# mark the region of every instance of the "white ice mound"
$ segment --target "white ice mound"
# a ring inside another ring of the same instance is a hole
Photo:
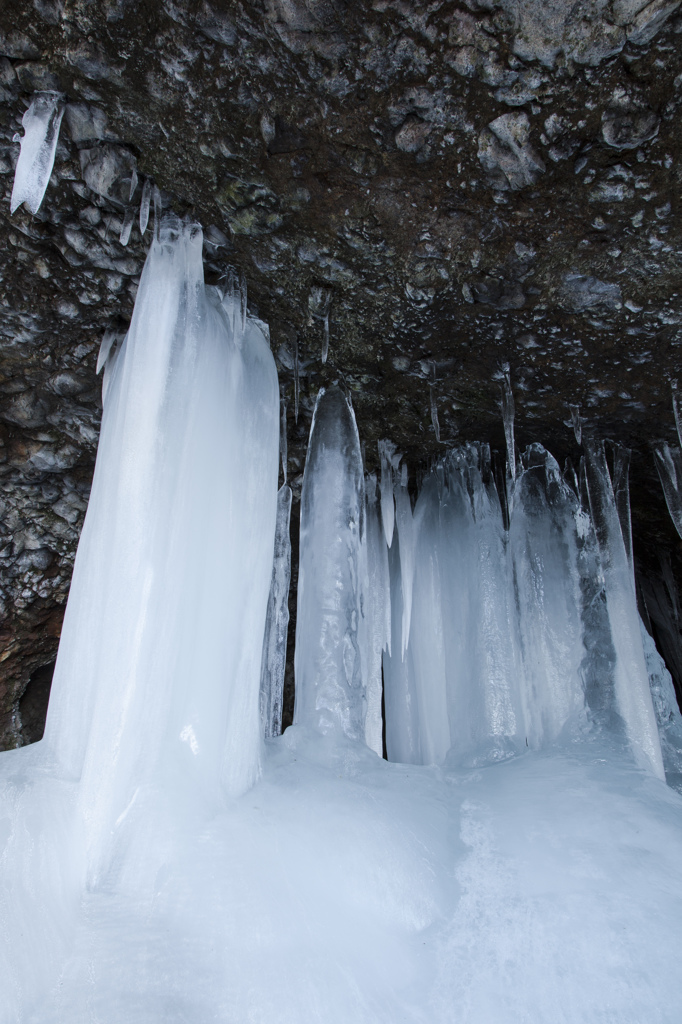
[[[336,385],[320,391],[313,415],[301,499],[300,550],[295,665],[296,692],[294,721],[325,732],[334,731],[356,739],[364,735],[366,705],[361,647],[361,600],[365,531],[365,501],[363,463],[354,412],[340,388]]]
[[[64,97],[58,92],[41,92],[34,94],[31,103],[22,120],[25,133],[21,140],[21,149],[16,167],[10,209],[12,214],[23,202],[32,214],[37,213],[43,199],[53,168],[60,127],[65,108]]]

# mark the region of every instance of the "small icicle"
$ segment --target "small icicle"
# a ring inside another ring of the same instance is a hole
[[[393,461],[396,456],[396,446],[390,441],[386,439],[378,442],[378,448],[381,466],[381,513],[385,539],[387,547],[391,547],[394,532],[395,514],[393,476],[394,466]]]
[[[627,558],[630,569],[634,575],[633,560],[631,516],[629,485],[629,471],[631,450],[621,445],[615,445],[614,452],[613,489],[616,509],[620,525]]]
[[[514,484],[516,477],[515,449],[514,434],[514,424],[515,408],[510,376],[510,368],[508,363],[502,366],[503,376],[501,406],[507,452],[507,471],[510,479]]]
[[[327,313],[324,318],[323,325],[323,336],[321,358],[323,364],[327,362],[329,346],[329,314]]]
[[[580,500],[580,486],[577,474],[572,461],[568,456],[565,461],[563,476],[564,480],[573,491],[578,499]]]
[[[431,367],[431,372],[432,382],[429,386],[429,395],[431,410],[431,422],[433,425],[433,431],[436,436],[436,440],[440,441],[440,425],[438,422],[438,408],[436,403],[435,390],[435,362],[432,362]]]
[[[240,309],[240,316],[241,332],[243,333],[246,327],[247,313],[247,282],[244,273],[241,273],[239,281]]]
[[[137,172],[135,168],[132,168],[131,179],[129,198],[129,202],[131,202],[137,188],[138,182],[138,176]]]
[[[582,420],[580,412],[580,405],[574,404],[570,404],[569,407],[575,438],[578,445],[582,444]]]
[[[110,354],[112,348],[118,337],[117,332],[109,329],[106,330],[102,339],[98,356],[96,367],[96,374],[98,375],[104,366]]]
[[[135,214],[134,213],[134,208],[130,207],[126,210],[120,236],[120,244],[127,247],[129,241]]]
[[[671,382],[672,392],[672,398],[673,408],[677,430],[678,438],[681,448],[682,446],[682,397],[678,390],[678,383],[676,379]]]
[[[152,187],[149,177],[144,182],[141,199],[139,215],[139,223],[141,236],[145,233],[148,225]]]
[[[294,354],[294,403],[295,423],[298,424],[299,406],[299,350],[298,335],[296,338]]]
[[[161,220],[162,208],[160,191],[156,185],[154,185],[152,195],[153,195],[154,215],[154,240],[158,242],[159,240],[159,233]]]
[[[287,468],[288,454],[287,431],[287,406],[286,399],[282,398],[281,403],[280,441],[280,450],[283,478],[283,484],[287,484]]]

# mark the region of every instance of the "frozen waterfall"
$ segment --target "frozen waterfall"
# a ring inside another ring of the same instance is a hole
[[[287,483],[286,433],[278,445],[280,394],[266,327],[248,314],[244,284],[230,275],[225,293],[203,283],[201,228],[170,215],[157,224],[127,333],[109,330],[102,341],[103,419],[91,498],[78,550],[43,740],[0,757],[0,1023],[224,1024],[419,1024],[549,1022],[553,1024],[676,1024],[682,1017],[678,955],[682,924],[682,796],[682,723],[671,678],[636,613],[626,451],[616,451],[612,476],[603,445],[577,420],[585,454],[577,475],[536,442],[522,450],[515,439],[510,371],[502,369],[502,407],[508,467],[482,442],[454,446],[418,476],[386,438],[379,443],[380,479],[365,470],[353,404],[338,383],[320,389],[313,414],[301,494],[293,725],[281,732],[296,478]],[[294,420],[298,417],[298,351],[295,347]],[[277,491],[280,449],[285,481]]]

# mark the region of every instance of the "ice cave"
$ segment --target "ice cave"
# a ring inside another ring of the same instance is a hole
[[[430,452],[416,459],[399,414],[365,433],[364,399],[343,359],[337,285],[322,276],[306,295],[306,334],[276,334],[235,259],[214,273],[216,254],[230,240],[120,155],[94,165],[116,147],[85,103],[98,103],[95,86],[77,102],[45,75],[29,96],[15,140],[7,223],[45,224],[69,127],[86,184],[69,177],[119,263],[99,267],[115,293],[131,243],[145,253],[127,321],[109,320],[90,359],[101,393],[101,423],[89,442],[96,446],[42,733],[6,744],[0,755],[0,1022],[14,1024],[676,1024],[682,1020],[682,729],[671,644],[637,556],[642,543],[630,483],[631,447],[599,421],[597,402],[564,401],[564,430],[573,458],[552,451],[514,358],[499,358],[485,383],[495,395],[491,434],[454,429],[437,358],[405,363],[420,382]],[[562,67],[591,68],[678,31],[670,5],[608,4],[609,43],[561,43]],[[488,77],[534,111],[540,88],[520,65],[554,68],[558,57],[528,48],[529,3],[467,2],[448,38],[491,38],[513,9],[523,39],[508,60],[515,79]],[[670,428],[648,434],[648,466],[670,535],[682,537],[682,400],[666,363],[661,404]],[[523,165],[529,189],[541,172],[518,120],[488,131],[478,155],[503,214]],[[424,179],[431,173],[422,138],[426,101],[415,86],[408,113],[394,114],[396,147]],[[209,46],[233,46],[222,9],[166,3],[174,25],[197,24]],[[328,15],[304,3],[277,6],[291,53],[300,54]],[[598,279],[570,284],[601,333],[611,330],[596,309],[612,295]],[[302,149],[278,116],[259,123],[270,155]],[[92,83],[109,81],[95,43],[65,58]],[[78,23],[77,4],[34,4],[53,32]],[[640,131],[634,150],[657,136],[622,98],[617,132]],[[9,70],[32,51],[16,32],[0,38]],[[491,297],[464,283],[456,293],[461,307],[495,306]],[[109,38],[123,40],[126,4],[108,4]],[[414,286],[406,298],[446,322],[446,310]],[[94,250],[80,241],[64,265],[87,269]],[[526,362],[540,346],[537,330],[520,336]],[[45,492],[50,471],[33,456],[33,482]],[[53,414],[34,428],[36,445],[60,423]],[[522,303],[497,297],[497,308],[521,317]],[[669,595],[675,594],[670,557],[660,555]],[[536,252],[516,241],[516,258],[530,266]],[[14,101],[9,72],[0,64],[8,104]],[[19,554],[48,550],[28,538]],[[557,29],[548,4],[544,40]],[[264,184],[239,214],[264,200]],[[613,180],[630,187],[623,163]]]

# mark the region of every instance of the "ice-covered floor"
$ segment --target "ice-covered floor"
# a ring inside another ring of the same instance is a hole
[[[358,1024],[362,1022],[468,1022],[472,1024],[678,1022],[682,1019],[679,946],[682,929],[682,797],[613,748],[590,742],[469,771],[389,764],[358,744],[343,744],[330,753],[326,743],[296,727],[269,743],[263,778],[253,789],[211,816],[196,805],[165,819],[161,794],[141,794],[130,812],[129,845],[119,849],[118,865],[98,889],[50,907],[34,889],[34,913],[46,916],[44,930],[28,919],[21,935],[5,935],[25,973],[26,1014],[6,1020],[124,1024],[231,1022]],[[51,857],[45,822],[27,814],[28,828],[37,828],[32,857]],[[60,810],[53,782],[51,829],[65,831],[68,797]],[[28,790],[15,778],[16,801],[31,802],[41,784],[33,769]],[[39,756],[39,747],[12,754],[13,773]],[[53,944],[50,958],[36,945],[43,941]],[[52,978],[37,967],[51,959]],[[23,885],[39,876],[27,870]]]

